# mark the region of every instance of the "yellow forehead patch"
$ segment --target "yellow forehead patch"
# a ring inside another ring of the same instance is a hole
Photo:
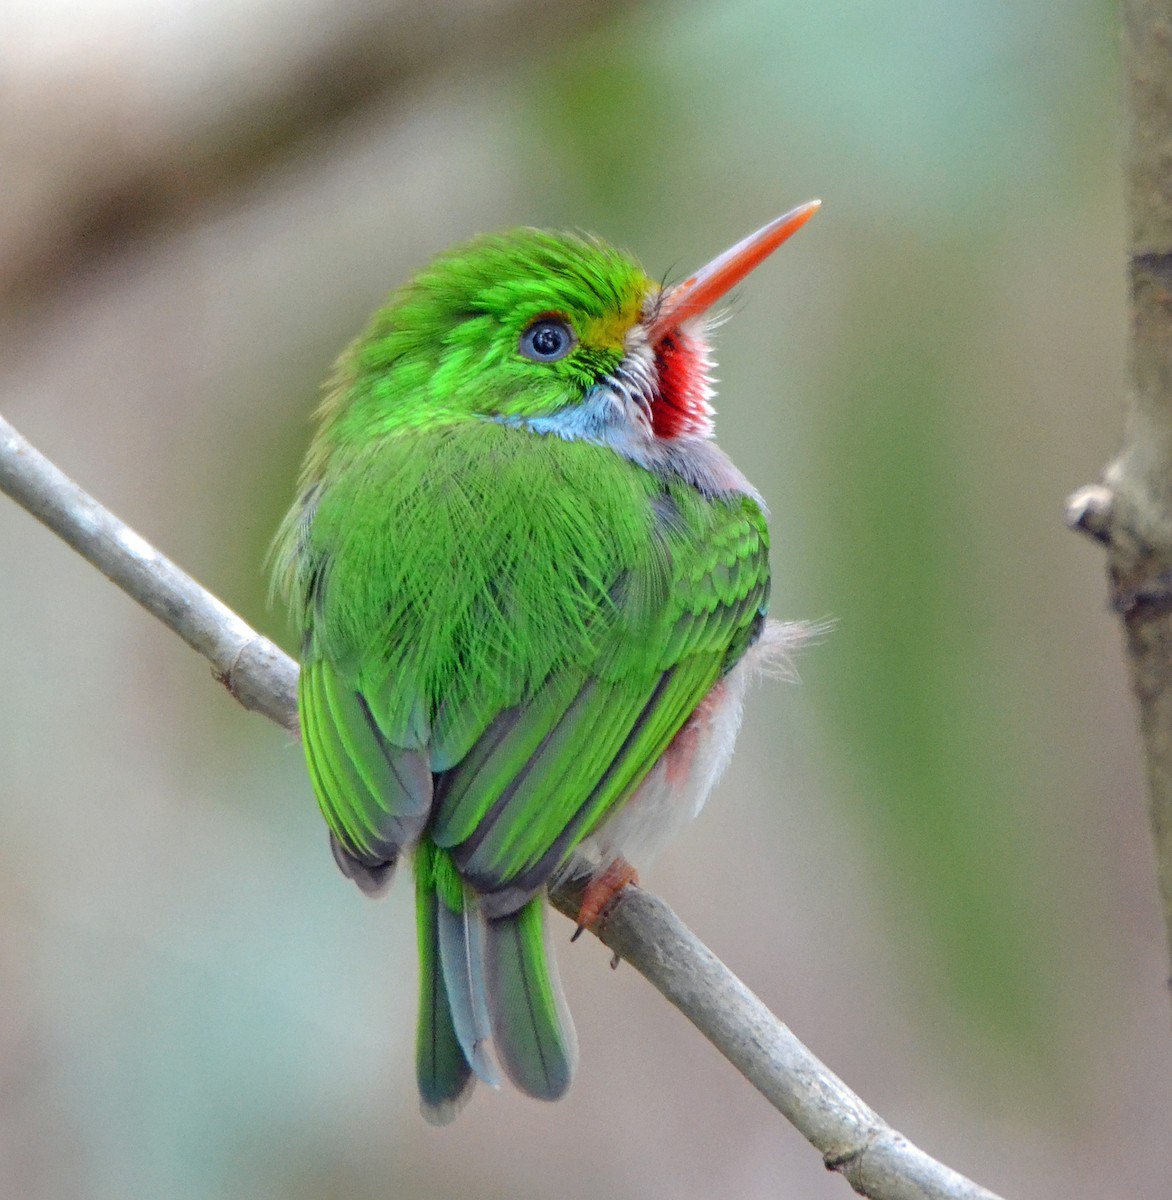
[[[581,333],[582,342],[592,347],[609,350],[622,350],[627,332],[640,320],[642,312],[642,297],[632,297],[622,308],[608,313],[603,316],[589,319]]]

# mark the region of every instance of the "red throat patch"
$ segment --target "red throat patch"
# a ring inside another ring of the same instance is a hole
[[[651,405],[652,429],[657,437],[667,439],[688,435],[707,435],[712,433],[714,411],[709,403],[712,393],[709,373],[711,362],[707,343],[703,339],[675,330],[663,337],[655,347],[655,358],[658,380],[658,392]]]

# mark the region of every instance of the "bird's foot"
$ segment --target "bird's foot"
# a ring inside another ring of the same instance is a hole
[[[639,883],[636,869],[620,856],[613,861],[591,879],[584,890],[577,918],[577,929],[571,940],[576,940],[584,929],[591,928],[597,924],[627,885]]]

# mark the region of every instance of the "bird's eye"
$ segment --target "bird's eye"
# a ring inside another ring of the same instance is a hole
[[[519,353],[534,361],[544,363],[556,362],[567,356],[573,349],[576,343],[574,332],[566,320],[559,317],[544,316],[533,321],[522,334],[519,345]]]

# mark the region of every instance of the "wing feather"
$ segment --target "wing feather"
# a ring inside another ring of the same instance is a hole
[[[361,694],[343,685],[334,667],[323,659],[305,668],[300,688],[303,730],[312,774],[328,822],[344,848],[368,865],[383,861],[393,861],[402,847],[412,845],[421,834],[431,808],[432,776],[422,752],[392,746],[383,739]]]

